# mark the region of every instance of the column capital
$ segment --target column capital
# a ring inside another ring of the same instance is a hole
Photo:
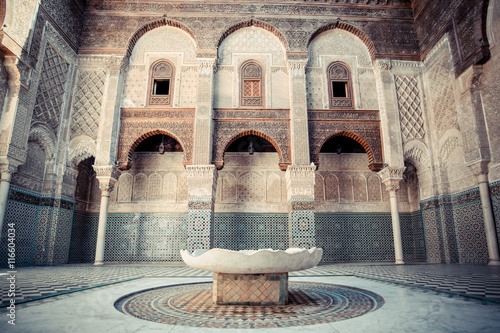
[[[127,68],[129,63],[127,57],[121,56],[111,56],[113,57],[109,57],[106,61],[106,64],[109,69],[114,72],[123,71]]]
[[[399,190],[399,186],[400,182],[403,178],[403,173],[406,168],[404,167],[400,168],[394,167],[386,167],[377,173],[380,176],[382,183],[386,185],[386,189],[390,192],[394,192],[398,190]]]
[[[208,165],[187,165],[186,167],[187,175],[188,179],[207,178],[209,178],[216,177],[217,173],[217,169],[214,164],[210,164]]]
[[[3,65],[8,75],[8,83],[9,89],[18,88],[20,87],[21,83],[20,79],[21,77],[20,73],[17,67],[18,58],[15,56],[5,56],[3,61]]]
[[[305,70],[307,66],[307,59],[293,60],[288,59],[288,65],[290,73],[292,79],[305,79]]]
[[[188,196],[188,200],[203,200],[211,202],[215,200],[215,195],[217,179],[217,169],[215,165],[209,164],[211,165],[187,165],[186,168],[187,174]]]
[[[464,73],[460,75],[458,80],[461,93],[464,94],[470,92],[476,91],[481,89],[481,77],[483,73],[483,65],[473,65],[468,68]]]
[[[198,75],[201,77],[208,77],[212,76],[215,72],[217,68],[217,63],[216,58],[196,58],[196,60],[198,67]]]
[[[289,202],[295,199],[308,200],[314,200],[315,171],[316,167],[312,162],[310,165],[292,165],[288,166],[285,174],[285,178],[287,186],[288,192],[288,200]]]
[[[109,165],[105,166],[94,166],[93,167],[96,173],[96,177],[99,181],[99,187],[104,195],[106,193],[110,193],[114,188],[114,186],[118,179],[121,174],[121,170],[117,168],[119,167]]]
[[[488,170],[489,161],[480,161],[472,164],[469,164],[468,166],[476,177],[477,177],[478,183],[488,182],[488,178],[489,168]]]
[[[14,174],[17,170],[19,165],[13,163],[7,159],[5,159],[0,160],[0,165],[1,181],[11,182],[10,181],[13,173]]]

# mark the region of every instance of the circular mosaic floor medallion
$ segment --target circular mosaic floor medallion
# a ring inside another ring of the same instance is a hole
[[[302,282],[289,282],[289,304],[282,306],[258,306],[216,305],[212,304],[212,283],[203,283],[169,286],[138,292],[120,299],[115,304],[115,308],[124,313],[145,320],[173,325],[196,327],[223,328],[271,328],[313,325],[344,320],[360,316],[373,311],[382,306],[384,302],[381,296],[366,290],[345,286],[329,284]]]

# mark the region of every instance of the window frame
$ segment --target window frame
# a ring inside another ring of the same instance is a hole
[[[160,59],[151,64],[149,74],[148,94],[147,103],[148,106],[168,107],[173,105],[174,84],[175,78],[175,66],[170,60],[166,59]],[[155,95],[155,87],[158,81],[166,81],[169,80],[169,90],[167,95]],[[166,65],[167,69],[165,73],[158,72],[157,68],[163,65]]]
[[[265,106],[264,89],[264,68],[261,63],[255,60],[246,60],[240,67],[240,107],[245,108],[262,108]],[[259,96],[245,96],[245,90],[246,82],[250,81],[259,81]],[[250,75],[246,69],[251,66],[254,66],[258,68],[257,73],[250,73]]]
[[[352,84],[352,76],[350,68],[346,63],[340,61],[336,61],[329,64],[327,71],[328,91],[329,97],[329,101],[330,109],[354,109],[354,100]],[[333,83],[345,83],[346,93],[346,97],[335,97],[334,94]]]

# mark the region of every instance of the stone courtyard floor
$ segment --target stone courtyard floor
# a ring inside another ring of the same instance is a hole
[[[205,313],[196,314],[200,301],[194,298],[186,302],[185,313],[180,309],[178,318],[168,324],[155,322],[137,318],[117,310],[115,303],[124,296],[145,290],[168,286],[183,289],[178,285],[188,285],[189,289],[202,282],[211,282],[211,273],[183,266],[149,265],[139,264],[94,266],[89,264],[75,264],[55,266],[19,267],[16,274],[15,326],[8,324],[9,282],[6,269],[0,269],[1,303],[0,332],[225,332],[395,332],[500,332],[500,267],[476,265],[438,264],[415,264],[397,265],[385,263],[364,263],[360,264],[337,264],[323,265],[307,270],[290,273],[290,285],[304,286],[306,282],[350,287],[354,290],[364,290],[380,296],[381,305],[355,318],[355,309],[344,317],[335,319],[335,314],[331,312],[324,316],[314,316],[314,311],[326,311],[313,302],[307,307],[299,308],[295,314],[299,326],[293,326],[286,308],[268,309],[258,315],[267,317],[267,327],[248,329],[248,320],[259,320],[254,317],[243,317],[239,309],[219,313],[210,317]],[[165,300],[163,304],[151,303],[154,310],[163,306],[168,308],[173,300]],[[347,313],[349,304],[354,305],[355,297],[346,296],[344,302]],[[150,311],[140,308],[137,310],[147,317]],[[219,328],[211,322],[226,323]],[[327,307],[339,306],[333,303]]]

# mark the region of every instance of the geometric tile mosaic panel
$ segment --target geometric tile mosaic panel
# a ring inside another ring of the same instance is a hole
[[[107,224],[104,260],[110,262],[181,262],[180,250],[186,248],[187,235],[186,228],[186,215],[166,214],[109,214]],[[95,258],[95,245],[97,234],[98,214],[87,214],[75,213],[75,219],[71,244],[70,262],[92,262]]]
[[[424,230],[426,251],[427,257],[427,261],[431,263],[439,263],[444,262],[444,252],[442,246],[442,231],[440,219],[440,209],[434,209],[430,209],[422,210],[422,217]]]
[[[69,263],[78,263],[93,262],[95,259],[95,255],[99,214],[86,214],[81,212],[75,211],[74,216],[73,223],[69,256]]]
[[[315,226],[314,211],[310,210],[292,210],[289,214],[289,218],[291,222],[291,230],[292,242],[291,246],[295,247],[304,248],[302,247],[310,248],[315,246]]]
[[[34,250],[37,231],[37,223],[38,207],[34,205],[8,200],[5,215],[2,231],[2,237],[0,243],[0,267],[7,267],[7,258],[8,250],[7,243],[9,223],[14,223],[15,235],[15,267],[28,266],[33,265]]]
[[[214,247],[232,250],[255,250],[265,248],[270,248],[278,250],[284,250],[288,248],[288,214],[215,214],[214,241]]]
[[[455,226],[456,230],[459,259],[459,263],[478,264],[486,264],[488,261],[488,251],[484,226],[482,206],[480,201],[459,205],[453,207],[453,212],[455,219]]]
[[[322,262],[378,261],[394,261],[394,250],[391,214],[315,214],[316,234],[316,246],[323,248]],[[424,236],[420,211],[412,213],[400,213],[400,221],[403,246],[403,259],[409,261],[426,261]]]
[[[426,253],[422,215],[420,211],[409,213],[400,213],[400,218],[401,232],[403,247],[403,258],[407,261],[426,261]]]
[[[323,253],[322,262],[376,261],[394,261],[394,250],[391,214],[316,214],[315,218],[316,228],[316,246],[323,248]]]

